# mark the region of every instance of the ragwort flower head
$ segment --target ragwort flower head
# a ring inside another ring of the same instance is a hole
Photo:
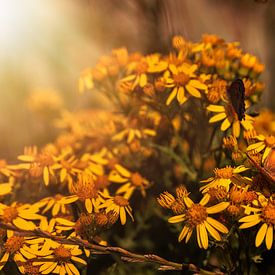
[[[223,224],[209,216],[209,214],[213,214],[220,213],[228,207],[229,203],[227,202],[222,202],[212,206],[206,208],[206,205],[209,201],[210,197],[207,193],[202,199],[199,203],[195,204],[190,198],[188,201],[186,213],[172,217],[167,220],[171,223],[176,223],[183,222],[184,226],[178,238],[178,241],[182,241],[184,238],[186,243],[188,242],[194,230],[196,230],[197,241],[200,248],[207,249],[209,245],[208,234],[210,234],[215,240],[220,241],[221,237],[219,232],[227,234],[228,230]]]

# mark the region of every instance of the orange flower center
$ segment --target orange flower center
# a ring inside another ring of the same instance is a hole
[[[270,203],[265,207],[264,208],[262,212],[262,217],[265,222],[269,225],[273,225],[274,227],[275,223],[275,205],[274,203]]]
[[[208,215],[205,207],[199,204],[195,204],[189,209],[188,210],[186,214],[186,218],[188,222],[191,227],[194,227],[204,222],[206,219]]]
[[[115,196],[114,199],[114,203],[119,206],[124,207],[129,205],[129,204],[128,200],[121,196]]]
[[[56,261],[61,262],[68,262],[71,258],[72,255],[69,249],[66,248],[62,245],[58,247],[59,248],[54,249],[54,256],[56,260]]]
[[[143,177],[138,173],[133,173],[131,176],[131,183],[132,181],[133,185],[138,186],[142,186],[143,182]]]
[[[173,77],[174,81],[177,86],[183,86],[187,84],[190,78],[188,75],[182,72],[179,73],[175,75],[173,75]]]
[[[265,143],[267,147],[273,147],[275,144],[275,137],[272,135],[268,136],[265,138]]]
[[[217,167],[214,171],[216,179],[217,178],[230,179],[233,175],[233,168],[231,167],[226,167],[224,168],[223,168],[218,169]]]
[[[49,166],[53,164],[54,162],[53,158],[52,157],[49,153],[45,152],[43,152],[38,155],[36,160],[43,166]]]
[[[147,62],[143,61],[142,61],[138,63],[135,70],[137,74],[139,74],[146,73],[149,66],[148,66]]]
[[[26,261],[28,262],[21,264],[23,265],[25,274],[32,275],[37,275],[42,274],[39,271],[40,266],[34,266],[31,261]]]
[[[8,238],[5,244],[4,244],[6,251],[12,254],[16,252],[23,247],[24,241],[24,237],[17,236],[13,236],[9,238]]]
[[[8,207],[3,210],[3,217],[2,217],[4,222],[7,223],[11,223],[14,219],[18,217],[18,212],[17,207]]]

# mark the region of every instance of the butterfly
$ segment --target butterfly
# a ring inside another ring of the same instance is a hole
[[[264,163],[264,167],[260,166],[247,152],[246,154],[249,159],[263,176],[271,183],[274,183],[275,185],[275,147],[272,147]]]
[[[237,113],[238,119],[240,121],[245,118],[245,89],[243,81],[240,79],[235,79],[228,88],[227,90],[227,94],[231,104],[235,112]]]

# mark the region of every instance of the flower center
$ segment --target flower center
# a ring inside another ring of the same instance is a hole
[[[11,223],[16,217],[17,219],[18,213],[17,208],[15,207],[8,207],[3,210],[3,221],[6,223]]]
[[[77,185],[72,187],[72,191],[78,196],[81,201],[85,201],[86,199],[97,198],[98,195],[97,188],[96,188],[92,177],[82,178],[81,176],[78,181]]]
[[[143,184],[143,180],[142,176],[138,173],[133,173],[131,176],[131,181],[133,184],[133,185],[137,186],[141,186]]]
[[[273,225],[274,227],[275,223],[275,205],[274,203],[270,203],[265,207],[264,208],[262,212],[262,217],[265,222],[269,225]]]
[[[129,204],[128,200],[121,196],[115,196],[114,199],[114,203],[119,206],[124,207],[129,205]]]
[[[183,86],[188,83],[188,82],[190,78],[188,75],[182,72],[179,73],[175,75],[173,75],[173,77],[175,84],[179,86]]]
[[[145,61],[142,61],[138,63],[135,70],[136,70],[136,73],[139,74],[146,73],[147,70],[149,66],[148,65]]]
[[[24,268],[24,273],[30,275],[38,275],[40,274],[39,270],[40,266],[34,266],[31,261],[27,261],[27,262],[22,264]]]
[[[275,137],[272,135],[268,136],[265,138],[265,143],[267,147],[273,147],[275,144]]]
[[[6,251],[12,254],[16,252],[21,248],[23,247],[24,241],[24,237],[17,236],[13,236],[9,238],[8,238],[4,246],[5,246]]]
[[[205,207],[199,204],[195,204],[189,209],[188,210],[186,214],[186,218],[191,227],[194,227],[204,222],[206,219],[208,215]]]
[[[214,169],[215,177],[217,178],[230,179],[233,175],[233,168],[231,167],[226,167],[224,168],[216,168]]]
[[[49,166],[53,164],[54,162],[53,158],[52,157],[49,153],[45,152],[41,153],[37,156],[37,162],[41,163],[42,166]]]
[[[56,260],[56,261],[61,262],[68,262],[71,258],[72,255],[69,249],[66,248],[62,245],[58,247],[59,248],[54,249],[54,256]]]

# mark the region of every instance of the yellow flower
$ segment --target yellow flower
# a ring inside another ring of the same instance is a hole
[[[128,144],[132,142],[135,139],[141,139],[143,138],[156,136],[156,131],[153,129],[145,128],[141,128],[137,119],[132,119],[129,123],[129,124],[127,127],[125,124],[125,129],[124,129],[113,136],[112,139],[114,141],[121,141],[126,138]]]
[[[137,189],[139,189],[144,197],[145,195],[145,190],[148,186],[149,184],[148,180],[147,180],[141,176],[139,172],[132,173],[128,170],[122,166],[118,164],[115,165],[115,170],[112,170],[109,175],[108,179],[112,182],[119,183],[123,185],[118,189],[117,188],[116,194],[120,195],[124,193],[129,198],[131,197],[133,192]]]
[[[185,210],[186,209],[185,204],[188,204],[189,197],[188,196],[189,194],[186,189],[185,186],[181,185],[176,189],[176,199],[173,195],[166,191],[161,194],[160,195],[157,199],[158,203],[164,208],[171,209],[175,214],[180,215],[178,214],[183,214]],[[186,201],[187,199],[187,203]]]
[[[262,151],[263,151],[262,162],[264,162],[271,150],[275,145],[275,136],[271,135],[267,136],[261,135],[259,135],[253,138],[258,141],[258,142],[251,144],[247,147],[247,151],[253,151],[254,153],[258,153]]]
[[[50,149],[46,148],[44,148],[39,154],[36,147],[32,148],[25,148],[24,153],[23,155],[18,155],[18,159],[27,163],[20,164],[18,165],[18,169],[25,169],[29,170],[30,174],[33,176],[38,177],[42,175],[43,173],[43,176],[44,182],[46,186],[49,184],[50,180],[50,175],[54,177],[54,169],[56,169],[56,165],[55,161],[54,154]],[[35,167],[35,171],[31,170]]]
[[[169,65],[169,69],[164,74],[164,78],[166,83],[166,87],[172,88],[172,90],[166,101],[166,105],[170,105],[174,98],[177,97],[178,104],[183,104],[187,99],[185,92],[186,91],[192,96],[198,98],[202,97],[199,90],[206,90],[207,86],[197,79],[195,72],[197,69],[197,64],[190,65],[185,63],[180,66],[176,67],[173,63]]]
[[[260,223],[261,223],[261,225],[257,233],[255,240],[255,247],[259,247],[263,242],[265,238],[265,243],[268,250],[270,250],[272,247],[273,242],[274,238],[275,218],[275,205],[274,201],[267,201],[269,202],[262,203],[262,207],[256,211],[258,212],[244,217],[238,221],[243,223],[240,227],[240,229],[244,229],[249,228],[255,226]]]
[[[60,244],[56,242],[52,241],[48,243],[50,244],[47,251],[46,249],[43,257],[39,257],[39,261],[34,261],[32,265],[40,266],[39,271],[42,274],[51,274],[53,273],[62,275],[66,274],[73,275],[80,275],[80,272],[74,264],[75,262],[83,265],[87,265],[86,261],[79,257],[82,253],[82,250],[76,245],[72,245]]]
[[[139,86],[143,88],[148,82],[148,75],[146,74],[153,73],[158,73],[164,71],[167,67],[167,62],[160,60],[160,56],[158,54],[154,54],[142,58],[139,60],[132,62],[127,66],[130,73],[129,75],[122,79],[120,80],[123,82],[131,82],[132,84],[132,89],[133,89],[137,86]]]
[[[98,207],[101,208],[99,209],[105,208],[106,213],[112,211],[120,216],[120,220],[122,225],[124,225],[126,222],[126,214],[127,212],[133,222],[134,219],[132,213],[132,209],[129,203],[129,199],[126,195],[122,196],[118,195],[113,196],[115,197],[109,196],[105,196],[106,201]]]
[[[17,263],[18,261],[18,268],[22,274],[24,270],[21,264],[25,262],[29,259],[33,259],[37,257],[33,251],[26,245],[27,243],[26,238],[19,235],[15,235],[13,231],[7,231],[7,239],[4,244],[4,253],[1,259],[0,260],[0,270],[2,270],[5,265],[6,262],[11,258]]]
[[[21,205],[14,202],[9,206],[2,204],[0,204],[0,219],[6,223],[8,223],[12,224],[21,229],[27,230],[31,230],[35,229],[36,225],[35,224],[32,220],[40,220],[44,218],[44,217],[36,213],[39,211],[39,207],[35,205],[31,205],[27,204]]]
[[[34,204],[35,205],[40,208],[43,208],[42,213],[43,214],[50,210],[51,208],[51,212],[52,216],[56,216],[61,213],[62,214],[66,214],[68,210],[67,210],[66,206],[78,200],[78,198],[74,196],[65,196],[65,197],[59,194],[57,194],[54,196],[45,198]]]
[[[103,199],[95,185],[94,179],[92,175],[88,175],[82,174],[84,175],[79,175],[78,180],[76,184],[72,186],[71,192],[76,194],[71,196],[72,199],[78,199],[83,202],[88,213],[97,212],[98,212],[100,204],[102,204],[105,200]]]
[[[246,114],[245,115],[245,119],[241,121],[238,120],[238,117],[231,104],[227,104],[226,106],[220,105],[208,105],[207,110],[211,112],[217,113],[209,119],[209,123],[215,123],[223,120],[221,127],[220,126],[221,131],[225,131],[232,127],[232,134],[236,137],[240,137],[241,125],[245,130],[249,130],[253,129],[252,121],[253,123],[254,119],[250,116]]]
[[[209,202],[210,197],[207,193],[198,204],[195,204],[190,198],[186,205],[187,209],[185,213],[180,215],[174,216],[168,219],[168,222],[175,223],[184,222],[184,226],[178,238],[179,242],[185,239],[186,244],[188,242],[192,234],[194,229],[196,229],[197,242],[200,248],[207,249],[209,244],[208,237],[208,232],[215,240],[220,241],[221,237],[219,232],[224,233],[228,233],[228,229],[221,223],[209,216],[209,214],[215,214],[221,212],[227,208],[230,202],[222,202],[212,206],[208,207],[204,206]]]
[[[215,168],[214,171],[215,176],[201,181],[203,183],[208,183],[199,189],[203,192],[201,193],[206,193],[209,189],[214,187],[224,186],[228,192],[231,183],[235,183],[236,184],[240,183],[243,179],[242,178],[239,174],[240,173],[249,169],[250,168],[247,168],[242,165],[241,165],[234,168],[230,166],[228,166],[224,168]]]

